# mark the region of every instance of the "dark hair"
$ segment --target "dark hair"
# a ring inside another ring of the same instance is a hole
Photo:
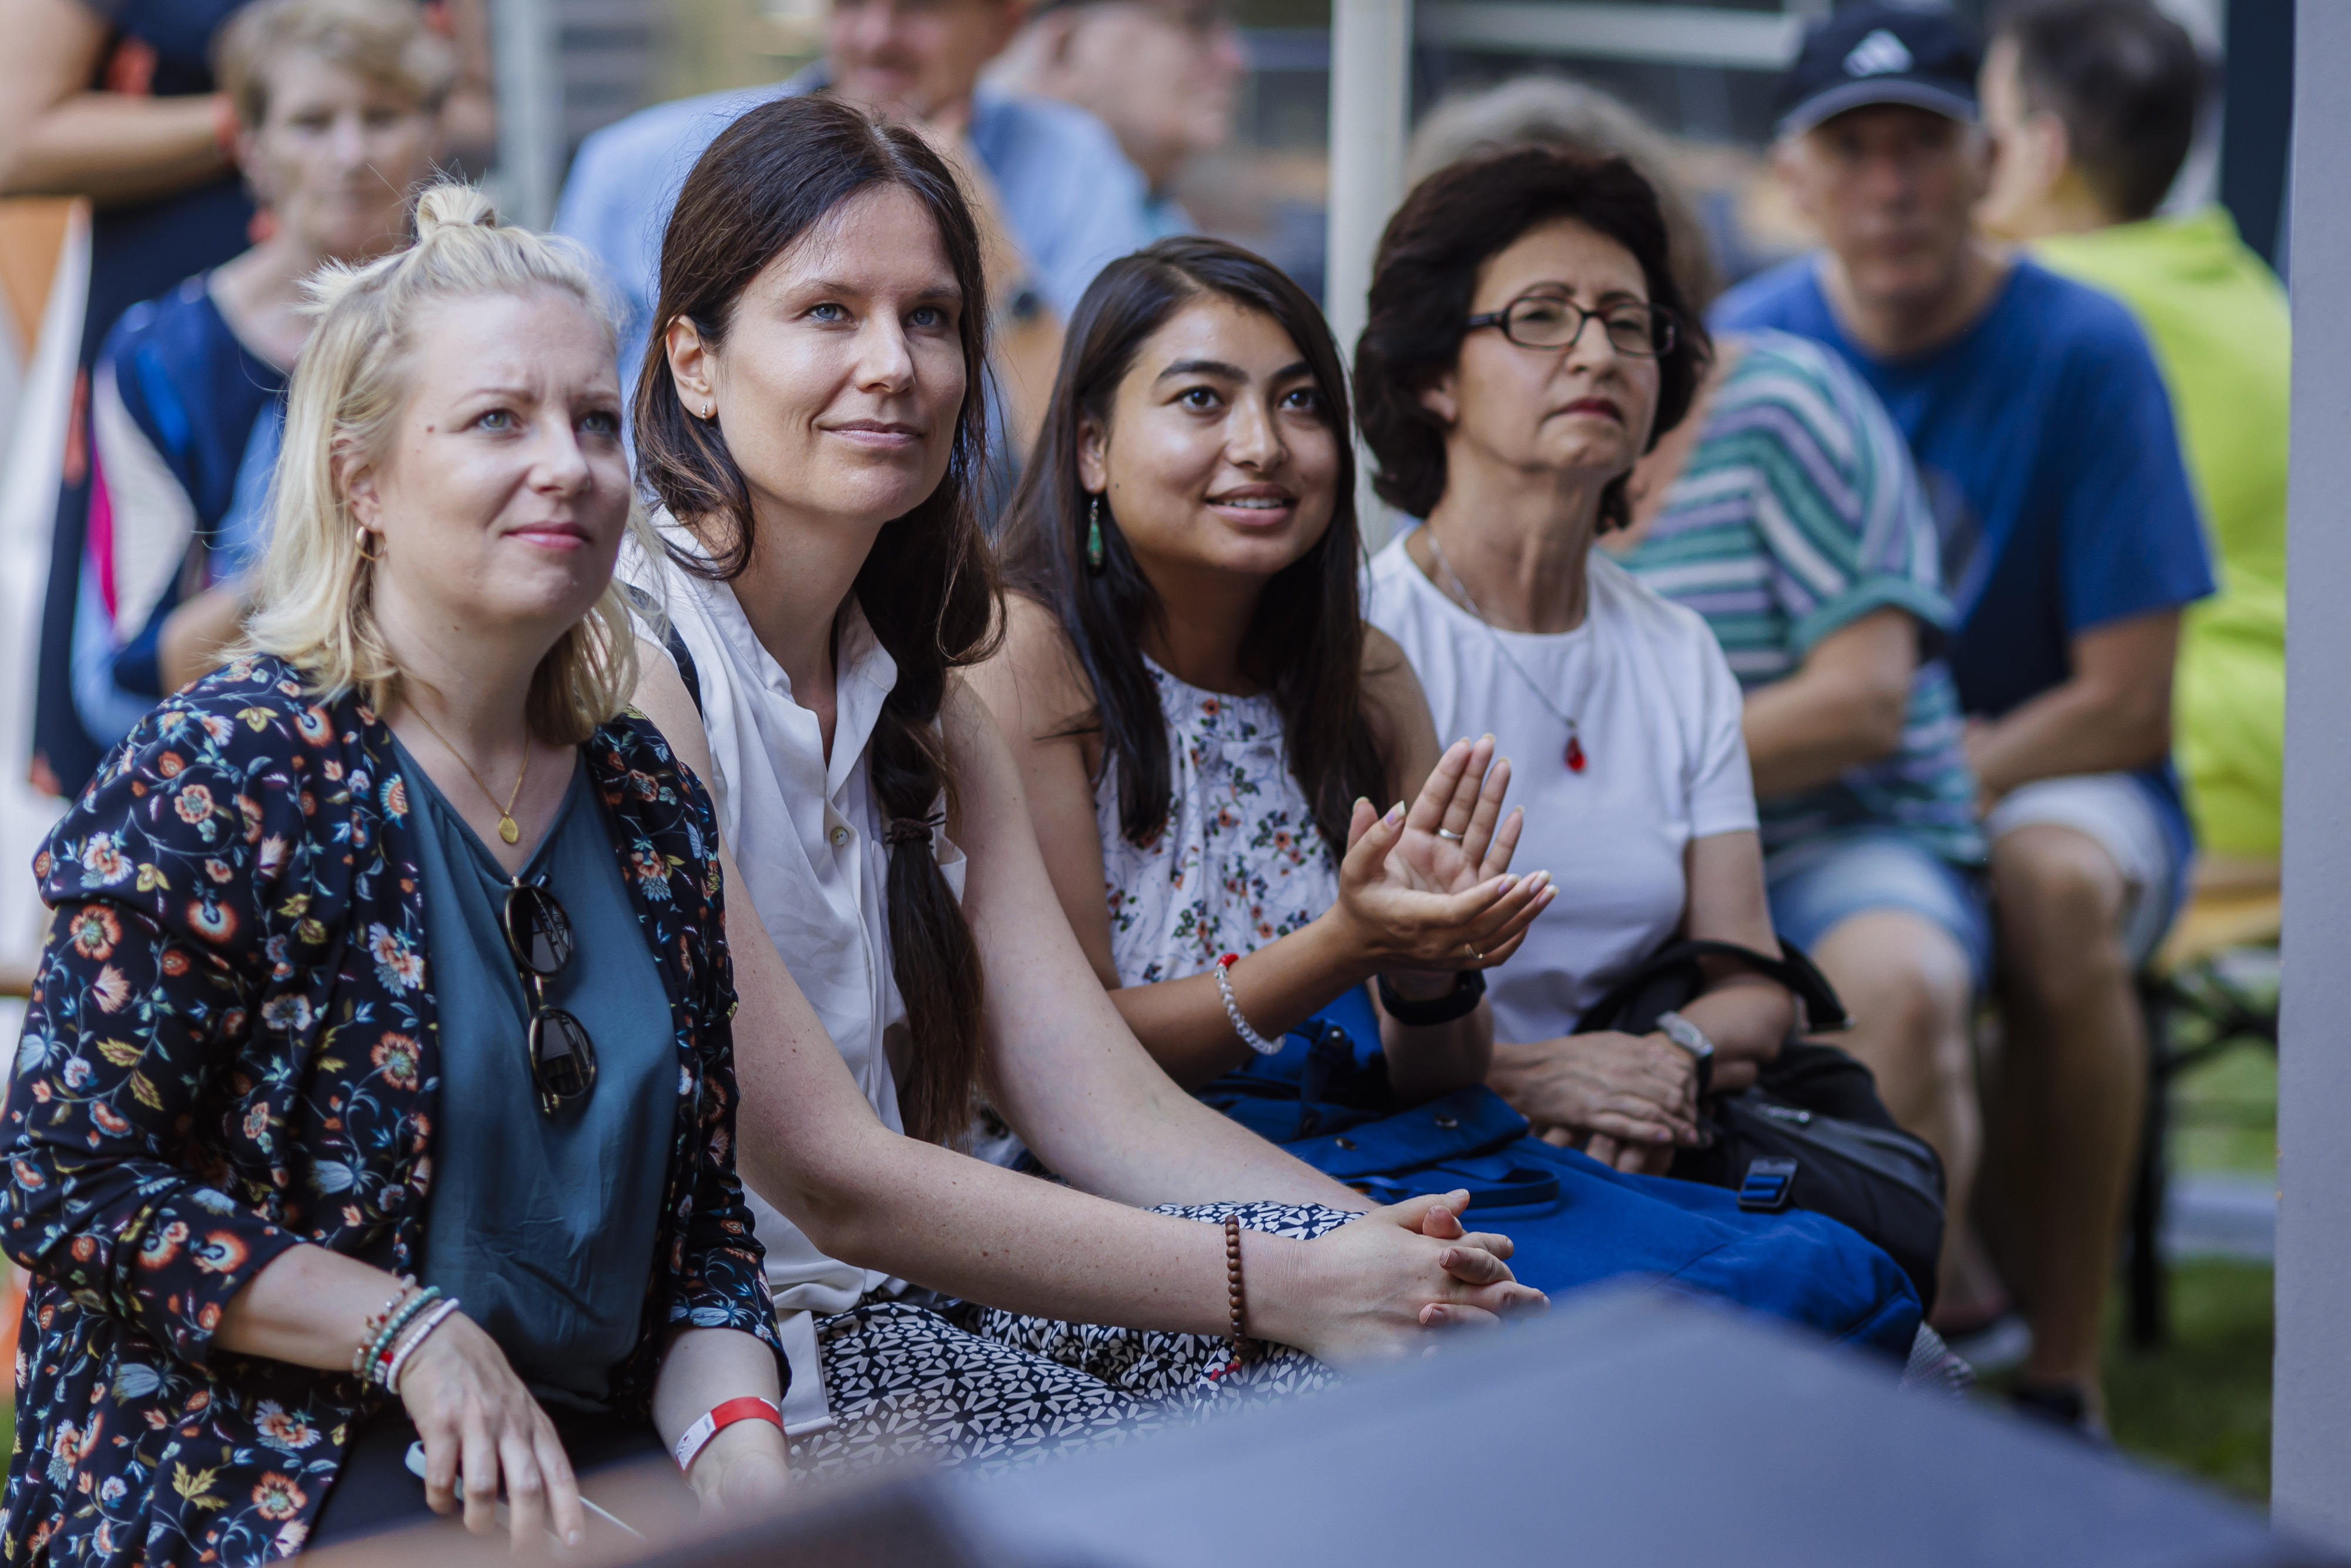
[[[1706,224],[1673,173],[1674,144],[1635,109],[1599,89],[1572,78],[1540,75],[1521,77],[1440,102],[1414,131],[1407,152],[1407,176],[1416,178],[1464,159],[1484,157],[1521,147],[1541,147],[1583,158],[1625,157],[1657,193],[1678,285],[1689,308],[1703,312],[1724,289]]]
[[[1525,148],[1454,163],[1419,182],[1387,225],[1377,250],[1366,319],[1354,361],[1357,423],[1379,465],[1374,486],[1382,498],[1412,517],[1426,517],[1445,493],[1447,478],[1443,426],[1420,400],[1425,390],[1457,363],[1481,267],[1529,232],[1557,220],[1573,219],[1625,246],[1641,267],[1651,304],[1670,311],[1678,328],[1675,348],[1659,357],[1660,386],[1650,445],[1686,416],[1712,355],[1710,341],[1677,283],[1656,192],[1624,157],[1586,158],[1543,148]],[[1600,519],[1603,531],[1629,520],[1622,476],[1604,492]]]
[[[881,187],[906,190],[930,213],[961,292],[960,329],[967,384],[946,473],[937,489],[884,528],[853,581],[857,603],[898,671],[870,741],[869,780],[886,817],[888,927],[894,976],[905,1003],[914,1052],[900,1094],[907,1131],[926,1141],[952,1141],[970,1124],[978,1067],[983,974],[969,925],[937,865],[926,825],[941,790],[954,785],[937,721],[950,670],[987,656],[997,634],[996,582],[973,505],[983,455],[987,303],[980,242],[970,210],[946,162],[916,134],[823,97],[772,100],[742,115],[708,147],[684,183],[664,240],[659,297],[632,413],[640,476],[676,517],[727,528],[726,544],[706,559],[671,547],[682,569],[720,581],[740,577],[758,543],[747,485],[717,425],[687,413],[670,374],[664,345],[668,323],[684,318],[711,346],[722,342],[742,292],[766,266],[855,196]]]
[[[2157,211],[2188,154],[2208,85],[2206,65],[2186,29],[2146,0],[2037,0],[2004,14],[1997,33],[2016,45],[2020,84],[2030,109],[2055,115],[2065,125],[2073,162],[2097,201],[2121,221],[2141,220]]]
[[[1191,237],[1165,240],[1109,265],[1090,286],[1071,319],[1045,423],[1011,506],[1005,543],[1008,584],[1051,611],[1071,641],[1094,693],[1095,709],[1079,727],[1103,734],[1105,766],[1118,769],[1122,835],[1139,846],[1156,840],[1172,803],[1165,717],[1142,653],[1140,630],[1165,622],[1165,605],[1136,563],[1108,507],[1101,512],[1103,554],[1099,572],[1083,564],[1091,498],[1079,480],[1081,425],[1108,425],[1117,389],[1145,341],[1193,299],[1217,297],[1270,318],[1290,335],[1314,382],[1340,456],[1332,522],[1315,546],[1269,580],[1243,638],[1241,666],[1263,685],[1282,719],[1287,759],[1334,852],[1343,852],[1353,800],[1385,793],[1387,769],[1362,703],[1363,625],[1357,577],[1360,559],[1343,363],[1319,308],[1295,282],[1262,257],[1220,240]]]

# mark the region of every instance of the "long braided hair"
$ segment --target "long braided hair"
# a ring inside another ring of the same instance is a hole
[[[741,577],[756,550],[757,529],[748,486],[718,427],[689,414],[668,371],[666,326],[682,317],[713,347],[722,342],[741,294],[768,263],[854,196],[884,186],[908,191],[931,216],[961,292],[960,328],[968,389],[957,419],[949,466],[935,491],[883,528],[852,584],[858,605],[898,671],[869,743],[869,782],[888,820],[886,902],[892,960],[914,1048],[899,1099],[909,1134],[932,1142],[955,1142],[970,1124],[978,1068],[983,978],[973,935],[932,851],[931,818],[941,791],[954,787],[938,720],[950,671],[987,656],[998,630],[992,562],[973,507],[985,445],[986,292],[978,230],[952,172],[921,136],[823,97],[775,99],[741,116],[709,146],[684,183],[664,238],[654,325],[638,384],[633,420],[640,476],[676,517],[697,521],[716,543],[708,557],[670,550],[681,569],[721,581]]]

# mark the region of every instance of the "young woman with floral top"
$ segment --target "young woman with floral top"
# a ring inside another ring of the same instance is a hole
[[[51,837],[36,867],[57,916],[18,1048],[4,1124],[10,1170],[0,1235],[31,1276],[1,1552],[16,1563],[251,1564],[460,1506],[471,1529],[494,1531],[502,1491],[518,1549],[584,1531],[576,1468],[668,1451],[715,1407],[750,1411],[691,1454],[690,1483],[706,1499],[766,1500],[785,1479],[780,1349],[734,1159],[729,984],[708,798],[626,699],[635,651],[610,572],[632,512],[610,327],[582,261],[526,231],[496,227],[478,193],[448,184],[425,193],[413,248],[316,284],[324,314],[293,381],[272,541],[246,650],[141,720]]]
[[[1527,925],[1557,895],[1545,874],[1506,875],[1521,821],[1500,809],[1510,774],[1489,737],[1441,749],[1416,678],[1391,640],[1364,625],[1355,601],[1360,545],[1350,504],[1340,364],[1327,335],[1293,321],[1306,298],[1255,256],[1216,242],[1171,239],[1115,265],[1084,312],[1089,334],[1066,358],[1062,405],[1026,476],[1008,538],[1009,636],[978,682],[1021,758],[1027,793],[1059,894],[1120,1010],[1174,1077],[1195,1088],[1252,1060],[1226,998],[1261,1038],[1275,1039],[1344,993],[1370,991],[1438,1005],[1510,954]],[[1490,1016],[1473,993],[1447,1022],[1416,1026],[1384,1011],[1377,1027],[1395,1088],[1417,1099],[1482,1081],[1491,1047]],[[1108,856],[1109,920],[1099,914]]]

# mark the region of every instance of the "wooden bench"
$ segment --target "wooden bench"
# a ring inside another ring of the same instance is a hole
[[[2161,1248],[2169,1176],[2168,1141],[2173,1086],[2182,1074],[2241,1044],[2250,1042],[2278,1051],[2277,996],[2273,984],[2248,984],[2241,959],[2250,951],[2278,948],[2283,911],[2275,866],[2200,869],[2188,901],[2158,952],[2138,977],[2150,1055],[2144,1128],[2131,1200],[2126,1261],[2129,1336],[2135,1346],[2154,1347],[2167,1339],[2168,1271]]]

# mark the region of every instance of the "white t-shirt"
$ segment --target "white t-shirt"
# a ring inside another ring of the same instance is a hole
[[[730,586],[691,575],[667,560],[649,560],[631,541],[623,549],[617,574],[658,599],[695,663],[714,775],[707,779],[719,828],[743,881],[727,896],[746,896],[881,1122],[894,1132],[904,1128],[886,1038],[907,1016],[893,971],[886,924],[886,855],[879,805],[869,789],[867,754],[873,727],[898,674],[893,660],[853,606],[842,624],[836,650],[836,737],[828,760],[817,716],[794,700],[787,673],[758,641]],[[846,1311],[869,1291],[903,1288],[883,1272],[833,1260],[746,1184],[792,1375],[784,1414],[795,1435],[830,1425],[811,1318]],[[963,894],[964,856],[941,830],[934,833],[935,852],[956,896]],[[663,512],[655,517],[666,538],[691,549],[695,541]]]
[[[1596,550],[1589,559],[1589,610],[1582,625],[1564,634],[1499,632],[1470,615],[1434,585],[1405,552],[1401,536],[1371,562],[1368,617],[1401,644],[1423,684],[1441,743],[1491,731],[1512,767],[1510,801],[1525,809],[1525,830],[1511,867],[1521,874],[1548,869],[1561,890],[1518,952],[1488,977],[1499,1040],[1529,1042],[1569,1032],[1581,1012],[1677,930],[1687,899],[1684,853],[1691,839],[1757,828],[1757,813],[1741,728],[1741,693],[1708,626],[1696,612],[1666,601]],[[1561,716],[1573,716],[1587,766],[1578,774],[1564,764],[1569,731]]]

